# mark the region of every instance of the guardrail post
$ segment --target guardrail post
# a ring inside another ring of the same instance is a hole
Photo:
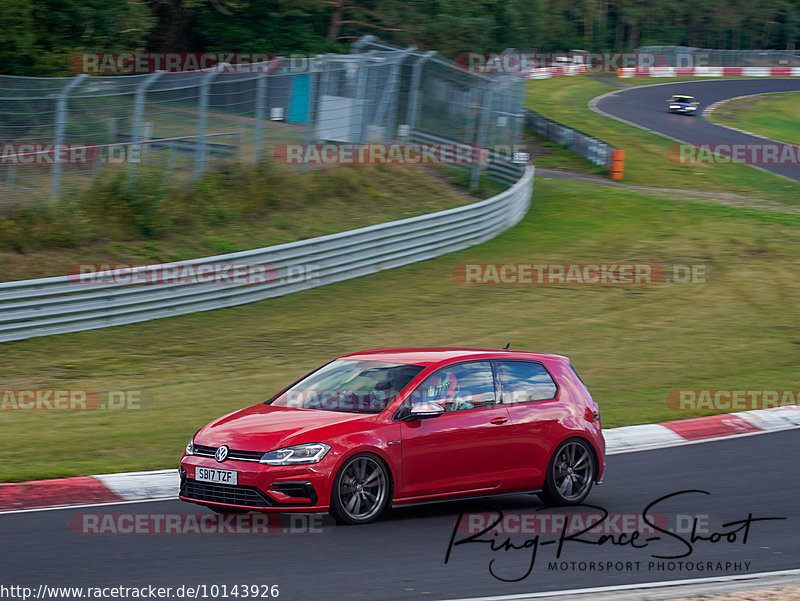
[[[163,72],[156,72],[148,76],[140,83],[135,92],[134,108],[133,117],[132,130],[133,140],[126,153],[126,161],[128,165],[128,186],[132,185],[136,180],[137,163],[141,156],[141,143],[142,139],[144,107],[147,91],[150,86],[163,75]]]
[[[67,101],[69,93],[89,75],[84,74],[80,74],[72,78],[59,94],[57,100],[56,109],[54,139],[54,148],[57,149],[63,145],[67,123],[68,123]],[[57,160],[53,164],[51,174],[50,195],[52,200],[56,200],[60,197],[61,162]]]
[[[202,81],[200,85],[200,94],[198,104],[198,118],[196,134],[196,138],[195,159],[193,173],[193,180],[197,180],[201,176],[204,171],[207,160],[206,126],[208,107],[208,100],[210,89],[211,81],[217,73],[212,71],[202,75]]]

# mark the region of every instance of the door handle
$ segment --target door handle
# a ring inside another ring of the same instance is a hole
[[[490,420],[490,423],[493,424],[498,425],[503,424],[508,421],[508,417],[495,417]]]

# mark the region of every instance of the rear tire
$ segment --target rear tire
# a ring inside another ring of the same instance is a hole
[[[330,513],[339,524],[365,524],[376,520],[389,504],[391,488],[389,473],[383,462],[374,455],[365,453],[351,457],[341,467],[334,481],[331,493]]]
[[[596,471],[594,455],[588,443],[580,439],[574,438],[565,441],[556,449],[549,462],[543,490],[538,493],[539,498],[548,505],[555,506],[580,504],[586,497],[591,490]]]

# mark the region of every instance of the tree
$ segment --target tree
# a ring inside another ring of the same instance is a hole
[[[69,75],[69,56],[79,52],[108,52],[141,49],[155,21],[146,5],[139,0],[120,0],[113,2],[102,0],[2,0],[0,43],[4,59],[0,65],[3,73],[33,75]]]

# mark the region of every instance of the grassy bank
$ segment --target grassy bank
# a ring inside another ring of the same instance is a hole
[[[0,363],[4,388],[75,388],[144,390],[153,400],[145,409],[72,413],[4,411],[0,426],[0,481],[174,466],[189,434],[210,419],[264,398],[281,386],[335,355],[363,348],[398,345],[465,345],[499,347],[510,341],[515,348],[568,354],[602,407],[605,427],[690,417],[697,414],[670,409],[664,401],[669,390],[685,388],[795,388],[800,339],[798,335],[800,283],[795,276],[800,244],[800,217],[668,200],[587,184],[537,179],[533,207],[520,225],[488,243],[435,260],[251,305],[109,329],[2,344]],[[628,287],[558,286],[468,286],[452,281],[452,267],[465,262],[609,262],[613,261],[706,264],[711,274],[709,283]]]
[[[63,203],[37,205],[0,216],[0,281],[62,275],[69,264],[98,262],[158,263],[238,251],[303,239],[454,207],[474,201],[461,185],[468,181],[468,175],[458,170],[446,171],[416,167],[385,167],[355,166],[298,173],[281,170],[273,164],[254,166],[231,165],[206,175],[189,189],[173,185],[165,176],[150,172],[141,173],[136,185],[130,188],[125,172]],[[497,191],[487,183],[476,193],[481,199]]]
[[[772,139],[793,144],[800,145],[800,92],[788,92],[747,97],[729,101],[721,105],[711,113],[710,120],[720,124],[738,128]]]

